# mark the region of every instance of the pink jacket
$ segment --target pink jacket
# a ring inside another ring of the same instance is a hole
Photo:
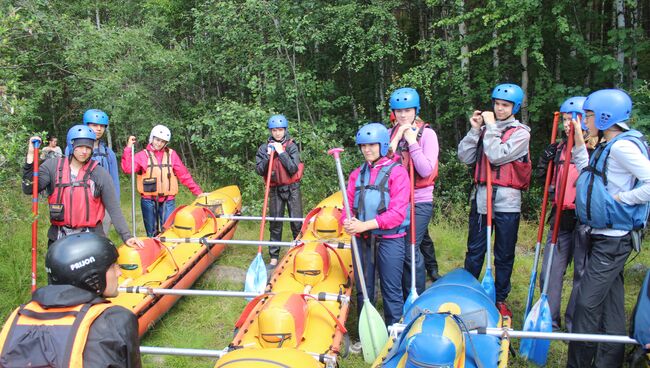
[[[177,177],[180,183],[184,184],[194,195],[198,195],[202,193],[202,189],[200,187],[193,179],[187,168],[185,167],[177,153],[174,150],[170,149],[170,157],[174,173]],[[135,154],[135,170],[136,174],[144,173],[147,169],[149,160],[146,152],[143,150]],[[127,145],[124,149],[121,161],[121,166],[124,173],[128,175],[132,173],[131,162],[131,150]],[[151,144],[147,144],[146,150],[152,152],[158,161],[161,162],[163,158],[163,150],[156,151]],[[159,197],[160,202],[174,199],[174,196]],[[144,199],[153,199],[152,196],[141,195]]]
[[[402,224],[407,214],[409,199],[410,178],[406,170],[403,166],[399,165],[392,169],[388,182],[390,198],[390,202],[386,211],[375,218],[378,224],[380,229],[389,229],[394,228]],[[354,202],[355,192],[355,184],[360,173],[361,167],[357,167],[350,175],[347,190],[347,194],[350,205],[352,206]],[[392,164],[392,160],[386,157],[381,157],[376,164],[370,167],[370,180],[372,184],[375,181],[380,168],[384,166]],[[383,236],[387,238],[391,238],[404,237],[406,233],[385,235]],[[345,213],[342,219],[345,220]],[[352,207],[350,211],[355,211]],[[354,212],[352,216],[357,216]]]
[[[433,129],[425,128],[419,141],[409,146],[409,152],[414,164],[414,168],[420,176],[425,177],[429,176],[438,165],[439,147],[437,135]],[[434,186],[422,188],[416,188],[414,193],[415,203],[433,202],[433,192]],[[393,159],[399,163],[400,155],[393,155]],[[403,164],[407,167],[406,163]]]

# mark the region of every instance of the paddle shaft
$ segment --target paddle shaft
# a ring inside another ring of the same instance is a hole
[[[220,358],[228,353],[227,349],[221,350],[198,349],[180,348],[158,347],[144,346],[140,346],[140,354],[161,355],[190,356],[197,357],[205,357]],[[304,352],[320,361],[326,363],[326,367],[331,367],[336,365],[336,357],[328,354],[321,354],[308,352]]]
[[[548,291],[550,271],[551,273],[552,260],[559,232],[559,227],[563,209],[562,210],[568,180],[571,157],[571,153],[574,141],[574,129],[573,124],[571,124],[566,147],[566,151],[562,175],[560,181],[560,188],[555,190],[559,190],[559,195],[557,200],[555,217],[551,241],[547,266],[545,272],[542,294],[546,295]]]
[[[635,344],[639,344],[636,340],[624,335],[612,335],[590,334],[569,333],[547,332],[521,331],[508,328],[499,328],[489,327],[475,329],[470,331],[471,334],[481,334],[509,338],[538,339],[572,341],[578,341],[602,343],[612,343]],[[388,328],[392,335],[394,336],[403,332],[406,326],[405,324],[394,324]]]
[[[135,202],[135,186],[136,188],[135,181],[135,143],[133,143],[131,147],[131,193],[131,204],[132,226],[132,231],[134,238],[136,235],[136,225]]]
[[[410,213],[410,221],[411,243],[411,249],[410,247],[411,255],[411,293],[417,296],[416,285],[416,277],[415,256],[416,234],[415,211],[415,204],[414,193],[415,187],[414,164],[412,158],[410,158],[409,167],[409,174],[411,183],[410,188],[410,200],[411,204]]]
[[[335,162],[339,184],[340,189],[342,193],[344,208],[346,212],[346,217],[349,221],[352,217],[344,179],[343,172],[339,156],[339,152],[343,151],[343,149],[331,149],[328,153],[333,155]],[[356,235],[351,235],[351,243],[354,257],[358,273],[359,271],[359,282],[363,294],[364,304],[368,301],[369,303],[369,297],[367,291],[360,255],[356,241]]]
[[[200,243],[213,245],[217,244],[230,245],[239,245],[264,246],[294,247],[303,243],[312,243],[314,242],[323,243],[319,240],[298,240],[290,242],[270,241],[237,240],[214,239],[198,238],[173,238],[159,237],[158,240],[162,242],[171,243]],[[350,244],[340,243],[334,244],[326,243],[333,248],[342,249],[350,249]]]
[[[262,294],[254,292],[211,290],[176,289],[153,288],[142,286],[130,286],[128,287],[121,287],[117,290],[122,293],[132,293],[141,294],[191,296],[233,297],[238,297],[253,298]],[[349,296],[322,292],[317,294],[307,294],[319,301],[336,301],[344,303],[349,302]],[[269,295],[275,295],[272,293],[266,293]]]
[[[234,220],[257,221],[264,220],[264,218],[260,216],[249,216],[227,215],[218,215],[215,217],[225,219]],[[266,221],[281,222],[304,222],[305,218],[281,217],[268,217],[268,215],[265,219]]]
[[[492,184],[492,179],[490,162],[486,154],[484,157],[485,161],[486,173],[486,191],[487,213],[487,225],[486,229],[487,233],[486,247],[487,259],[486,273],[491,272],[492,266],[491,238],[492,216],[492,193],[493,189]]]
[[[529,283],[528,295],[526,301],[526,306],[524,312],[524,321],[530,310],[534,294],[534,290],[536,282],[540,251],[545,225],[545,220],[548,197],[548,192],[552,178],[554,161],[550,160],[547,164],[545,183],[543,193],[543,197],[542,206],[540,214],[536,245],[535,246],[535,255]],[[557,130],[560,113],[555,111],[554,116],[550,144],[555,143],[557,134]]]
[[[37,265],[37,254],[38,232],[38,195],[39,191],[38,189],[39,167],[39,152],[40,140],[33,140],[33,144],[34,148],[33,153],[33,173],[32,196],[32,211],[33,215],[32,228],[32,236],[31,259],[32,263],[31,268],[31,290],[33,293],[36,289]]]
[[[272,173],[273,161],[275,151],[272,147],[269,157],[267,174],[265,184],[265,190],[263,206],[261,220],[259,236],[260,243],[264,237],[264,232],[266,220],[266,214],[268,203],[268,199],[270,188],[270,182]],[[261,253],[262,249],[261,244],[258,248],[258,253]]]

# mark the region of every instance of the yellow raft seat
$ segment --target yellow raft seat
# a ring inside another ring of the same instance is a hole
[[[190,288],[195,281],[216,259],[224,249],[223,245],[205,245],[198,243],[173,243],[161,242],[154,238],[141,238],[145,245],[143,248],[131,248],[123,243],[118,249],[118,260],[122,273],[119,281],[121,287],[140,287],[185,289]],[[164,226],[160,237],[171,238],[188,238],[231,239],[236,229],[237,221],[217,217],[223,214],[237,215],[241,209],[241,194],[237,186],[229,186],[214,191],[205,196],[200,196],[190,205],[178,207],[169,217]],[[111,299],[113,303],[123,306],[133,311],[138,316],[140,337],[163,315],[167,312],[181,296],[163,295],[159,296],[130,293],[122,293],[116,297]]]
[[[266,293],[250,301],[235,325],[236,334],[229,347],[230,351],[217,362],[216,367],[253,367],[252,362],[264,362],[265,366],[317,367],[334,366],[348,336],[344,326],[349,310],[349,301],[354,281],[351,250],[341,246],[350,242],[349,236],[342,231],[340,224],[342,201],[341,193],[338,192],[324,200],[307,216],[299,238],[303,242],[288,252],[279,263],[267,286]]]

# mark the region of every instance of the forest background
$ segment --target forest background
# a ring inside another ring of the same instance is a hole
[[[435,128],[441,146],[440,177],[436,187],[437,210],[449,218],[464,221],[470,180],[465,165],[460,164],[455,155],[457,144],[469,128],[468,117],[474,109],[490,110],[490,91],[498,82],[520,83],[527,95],[518,118],[532,127],[531,153],[534,161],[549,139],[553,113],[565,98],[613,86],[628,90],[634,101],[634,126],[647,133],[650,126],[650,1],[619,0],[430,1],[202,1],[168,0],[89,1],[3,0],[0,4],[0,181],[0,188],[15,186],[27,139],[32,132],[51,133],[63,144],[68,127],[80,122],[86,108],[103,109],[110,117],[108,140],[119,157],[128,135],[135,134],[144,143],[153,124],[165,124],[173,130],[170,146],[177,150],[194,175],[207,189],[237,183],[252,213],[260,207],[259,194],[262,183],[253,170],[256,147],[267,138],[266,119],[273,113],[284,113],[290,121],[290,133],[300,143],[306,165],[303,189],[305,208],[310,208],[336,188],[336,179],[325,180],[323,172],[333,173],[333,164],[324,151],[333,146],[353,147],[355,130],[368,121],[388,121],[388,97],[393,89],[407,85],[419,90],[422,100],[421,116]],[[542,188],[535,182],[522,209],[527,219],[537,216]],[[353,149],[345,158],[344,166],[350,170],[362,158]],[[10,200],[10,192],[0,190],[0,196]]]

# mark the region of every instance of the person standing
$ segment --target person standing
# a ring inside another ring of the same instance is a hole
[[[590,94],[584,104],[586,125],[591,136],[597,136],[601,141],[590,157],[578,123],[574,122],[576,143],[573,152],[576,168],[581,172],[576,185],[576,211],[581,222],[591,227],[590,241],[591,245],[585,271],[578,288],[571,332],[580,333],[626,335],[626,327],[623,273],[626,260],[634,248],[640,249],[640,231],[645,227],[650,209],[650,163],[647,144],[643,135],[628,125],[632,110],[632,101],[628,94],[619,89],[603,89]],[[621,367],[624,356],[624,345],[618,344],[583,342],[569,342],[567,367]]]
[[[89,127],[82,125],[75,125],[67,132],[71,142],[71,152],[69,156],[45,161],[40,167],[38,185],[39,192],[44,190],[48,193],[49,211],[51,225],[48,231],[48,245],[58,239],[71,234],[82,232],[93,232],[105,235],[102,224],[106,209],[113,219],[113,225],[120,236],[129,246],[142,246],[142,242],[133,236],[129,230],[117,200],[110,175],[91,158],[96,135]],[[23,169],[23,178],[22,189],[25,194],[32,194],[34,148],[33,141],[41,138],[33,136],[29,142],[27,155]]]
[[[300,159],[300,153],[297,145],[290,136],[288,132],[288,121],[284,115],[273,115],[268,120],[267,125],[270,135],[267,141],[259,146],[256,156],[256,173],[266,179],[270,164],[272,169],[269,196],[269,213],[271,217],[283,217],[286,206],[289,217],[299,218],[303,217],[300,183],[302,177],[304,166]],[[279,221],[269,221],[270,241],[281,241],[283,224]],[[270,272],[275,268],[278,262],[281,247],[271,246],[269,250],[270,260],[267,266]],[[292,235],[294,239],[299,235],[302,224],[298,222],[290,222]],[[272,149],[274,151],[273,162],[269,162]]]
[[[511,289],[511,278],[514,261],[521,208],[521,191],[528,188],[532,169],[529,154],[530,128],[516,120],[515,115],[519,110],[524,98],[523,90],[519,86],[512,84],[500,84],[495,87],[491,95],[494,111],[474,111],[470,119],[471,129],[458,145],[458,157],[464,163],[474,166],[474,186],[472,190],[472,209],[470,216],[465,267],[478,280],[482,268],[486,251],[487,195],[493,196],[493,230],[495,234],[494,251],[496,305],[502,316],[512,317],[512,313],[506,303],[506,299]],[[493,189],[492,193],[487,193],[487,179],[488,169],[492,177]]]
[[[48,145],[44,147],[41,151],[40,160],[46,160],[50,158],[58,158],[63,156],[63,153],[61,149],[58,145],[58,138],[49,134],[47,137]]]
[[[31,301],[15,310],[7,320],[0,334],[0,367],[112,367],[141,368],[137,317],[128,309],[112,304],[107,298],[118,296],[118,277],[122,274],[117,263],[118,254],[114,244],[108,238],[92,233],[81,233],[68,236],[58,240],[49,247],[45,262],[49,285],[39,288],[33,293]]]
[[[141,208],[146,232],[148,237],[154,237],[161,231],[160,227],[164,224],[168,217],[175,210],[175,197],[178,192],[178,181],[184,185],[196,196],[202,195],[202,188],[196,183],[176,152],[168,146],[171,136],[170,130],[164,125],[156,125],[150,132],[148,144],[145,149],[134,155],[135,168],[131,167],[132,148],[136,141],[136,136],[130,136],[124,149],[121,164],[123,172],[127,174],[137,173],[137,189],[141,196]]]
[[[419,295],[425,291],[426,272],[433,281],[438,278],[438,267],[432,242],[422,242],[425,237],[430,238],[427,230],[433,214],[433,190],[438,171],[438,156],[439,150],[437,136],[434,130],[427,124],[419,118],[420,106],[420,96],[414,88],[400,88],[393,92],[390,97],[391,114],[395,116],[396,124],[390,131],[390,152],[394,153],[393,159],[407,168],[412,164],[414,169],[414,195],[415,223],[415,242],[411,238],[411,234],[404,237],[405,243],[405,261],[402,281],[405,300],[408,295],[411,285],[411,253],[410,249],[412,241],[416,246],[415,256],[416,270],[416,288]]]

